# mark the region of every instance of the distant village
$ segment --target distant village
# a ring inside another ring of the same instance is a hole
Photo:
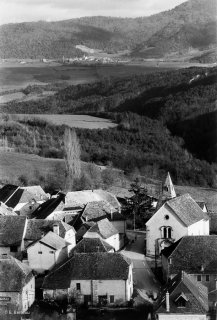
[[[173,183],[169,172],[162,184],[162,192],[147,189],[147,196],[152,204],[151,216],[141,229],[129,228],[122,208],[131,201],[133,194],[117,188],[108,191],[102,190],[91,190],[75,191],[64,193],[60,191],[49,195],[39,186],[26,186],[4,185],[0,190],[0,315],[27,315],[31,318],[31,311],[35,304],[44,304],[57,309],[60,314],[65,314],[68,319],[76,319],[77,309],[83,307],[91,309],[134,308],[140,304],[147,305],[149,311],[143,319],[175,320],[179,319],[194,320],[217,319],[217,206],[211,205],[203,195],[199,197],[191,187],[180,192]],[[217,191],[212,197],[217,197]]]

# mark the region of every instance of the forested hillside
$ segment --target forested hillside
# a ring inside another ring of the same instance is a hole
[[[182,4],[171,10],[148,17],[133,18],[88,17],[56,22],[42,22],[44,21],[13,24],[9,24],[0,26],[0,58],[60,58],[64,55],[68,57],[78,56],[84,53],[74,47],[77,45],[85,45],[91,48],[100,49],[110,53],[128,49],[133,51],[133,56],[140,56],[147,57],[155,55],[162,56],[172,51],[179,51],[188,50],[192,48],[200,49],[209,48],[216,45],[216,0],[190,0]]]
[[[191,68],[174,71],[136,76],[118,79],[106,79],[100,82],[75,86],[71,86],[61,90],[52,97],[42,100],[18,103],[12,102],[1,107],[1,112],[8,113],[32,113],[89,114],[108,117],[118,123],[117,128],[102,130],[89,130],[77,129],[82,148],[82,160],[94,162],[100,164],[111,164],[129,173],[135,170],[150,177],[160,178],[167,170],[172,173],[176,183],[191,184],[206,186],[215,186],[217,169],[216,124],[217,68]],[[57,127],[42,121],[34,120],[14,122],[9,120],[1,124],[1,133],[8,137],[9,146],[20,152],[29,152],[48,157],[63,157],[62,144],[63,127]],[[26,93],[36,88],[27,87]]]

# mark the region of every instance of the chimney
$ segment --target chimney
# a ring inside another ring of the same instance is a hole
[[[57,235],[59,236],[59,223],[58,225],[57,223],[53,225],[53,232]]]
[[[167,290],[166,295],[166,311],[169,312],[170,312],[170,304],[169,297],[169,293]]]
[[[111,220],[113,220],[113,212],[112,208],[110,208]]]

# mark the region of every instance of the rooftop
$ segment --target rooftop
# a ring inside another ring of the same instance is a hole
[[[29,245],[28,248],[35,244],[37,242],[39,242],[51,248],[56,250],[61,249],[69,244],[69,243],[59,236],[53,232],[51,231],[49,231],[46,235],[37,241],[34,242]]]
[[[215,267],[217,258],[217,235],[210,235],[208,236],[186,236],[182,238],[173,244],[169,247],[162,250],[162,254],[168,258],[171,258],[171,264],[169,264],[169,270],[170,274],[175,274],[182,270],[190,274],[199,273],[216,273]]]
[[[26,265],[22,263],[18,260],[8,255],[7,256],[3,255],[1,256],[0,257],[0,292],[20,292],[23,288],[29,281],[33,276],[31,269]]]
[[[204,286],[196,281],[189,275],[181,270],[171,281],[164,289],[160,298],[159,301],[156,313],[163,314],[161,313],[190,314],[205,314],[209,311],[208,302],[208,289]],[[166,292],[170,293],[169,294],[169,300],[170,310],[166,312]],[[179,305],[177,302],[181,296],[185,301],[185,305],[181,307]]]
[[[128,280],[130,261],[118,253],[82,253],[80,254],[76,254],[60,267],[53,272],[51,271],[49,275],[45,277],[42,288],[46,289],[65,289],[70,287],[71,280]]]
[[[99,238],[84,238],[70,251],[69,256],[71,256],[78,253],[85,253],[102,252],[107,252],[114,249],[113,247],[101,239]]]
[[[172,199],[166,202],[165,205],[169,207],[178,217],[184,224],[184,225],[189,226],[203,219],[205,220],[209,220],[209,216],[205,213],[204,213],[200,207],[192,198],[189,194],[186,194]]]
[[[20,245],[22,240],[24,236],[26,221],[26,217],[16,216],[0,216],[0,246],[5,246]]]
[[[64,201],[65,195],[63,194],[59,194],[59,196],[55,198],[52,198],[41,204],[32,214],[32,218],[41,219],[45,219],[53,212],[58,209],[59,206],[63,209],[64,206],[62,205],[61,207],[61,202]]]
[[[85,233],[84,237],[87,237],[91,235],[91,233],[96,233],[100,235],[103,239],[107,239],[112,236],[116,234],[118,234],[118,232],[117,230],[107,218],[106,218],[97,222]]]

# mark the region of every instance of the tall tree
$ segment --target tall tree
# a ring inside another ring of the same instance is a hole
[[[81,168],[80,153],[81,153],[79,140],[74,129],[66,127],[64,134],[64,148],[65,154],[66,176],[66,187],[70,189],[73,185],[73,183],[75,179],[79,179],[81,174]]]

